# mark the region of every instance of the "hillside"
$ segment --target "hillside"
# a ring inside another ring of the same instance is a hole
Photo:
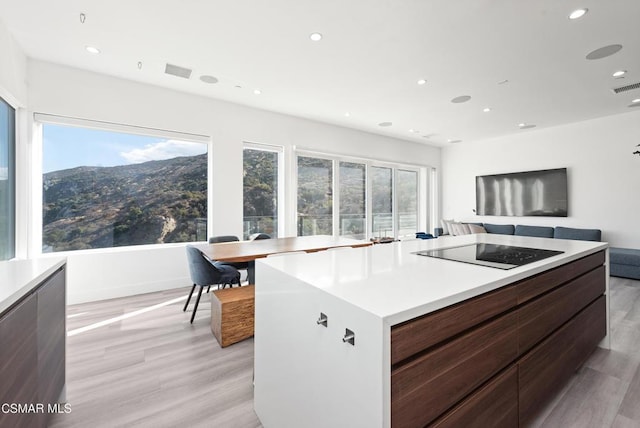
[[[118,246],[206,240],[207,196],[207,154],[196,156],[178,157],[172,159],[111,167],[79,167],[47,173],[43,175],[43,246],[46,251],[60,251]]]

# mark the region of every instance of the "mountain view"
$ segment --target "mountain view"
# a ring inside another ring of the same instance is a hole
[[[84,166],[45,173],[43,178],[43,251],[61,251],[134,245],[206,240],[207,198],[207,155],[203,154],[110,167],[92,167]]]

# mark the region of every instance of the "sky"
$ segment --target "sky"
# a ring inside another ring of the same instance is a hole
[[[205,144],[181,141],[162,138],[67,126],[43,124],[43,173],[82,166],[113,166],[167,159],[182,156],[191,156],[206,153],[208,148]]]

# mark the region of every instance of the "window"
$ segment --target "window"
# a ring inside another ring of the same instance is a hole
[[[15,111],[10,105],[0,98],[0,260],[9,260],[15,256]]]
[[[393,169],[384,167],[371,167],[372,185],[372,236],[377,238],[394,236],[393,219]]]
[[[298,199],[297,224],[299,236],[319,234],[337,235],[359,239],[388,237],[393,238],[413,237],[419,228],[427,228],[427,168],[393,164],[388,162],[338,157],[327,155],[317,156],[302,152],[297,155],[298,177],[297,195]],[[422,188],[425,197],[419,197]]]
[[[418,231],[418,173],[414,171],[399,169],[396,172],[396,192],[398,204],[398,237],[413,235]]]
[[[366,164],[347,162],[339,162],[339,211],[340,215],[339,222],[339,235],[357,239],[366,239]]]
[[[207,191],[208,171],[207,144],[149,135],[148,130],[121,126],[116,131],[86,122],[92,128],[48,123],[43,123],[43,252],[51,252],[139,245],[185,242],[207,240]],[[120,132],[124,128],[131,132]]]
[[[333,235],[333,198],[332,194],[333,186],[333,160],[302,156],[298,156],[297,163],[298,178],[297,225],[298,236],[315,235]]]
[[[248,238],[251,234],[260,232],[269,234],[273,238],[278,237],[278,198],[279,164],[280,150],[250,147],[244,147],[243,156],[243,223],[244,239]]]

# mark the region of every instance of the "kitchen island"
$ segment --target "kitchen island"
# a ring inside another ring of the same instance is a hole
[[[532,419],[550,396],[567,381],[598,344],[608,347],[608,255],[606,243],[484,234],[377,245],[373,247],[277,257],[257,262],[255,333],[255,411],[265,427],[331,427],[498,426],[519,426]],[[493,244],[559,251],[563,253],[511,269],[502,269],[418,255],[423,250],[466,246],[474,244]]]

